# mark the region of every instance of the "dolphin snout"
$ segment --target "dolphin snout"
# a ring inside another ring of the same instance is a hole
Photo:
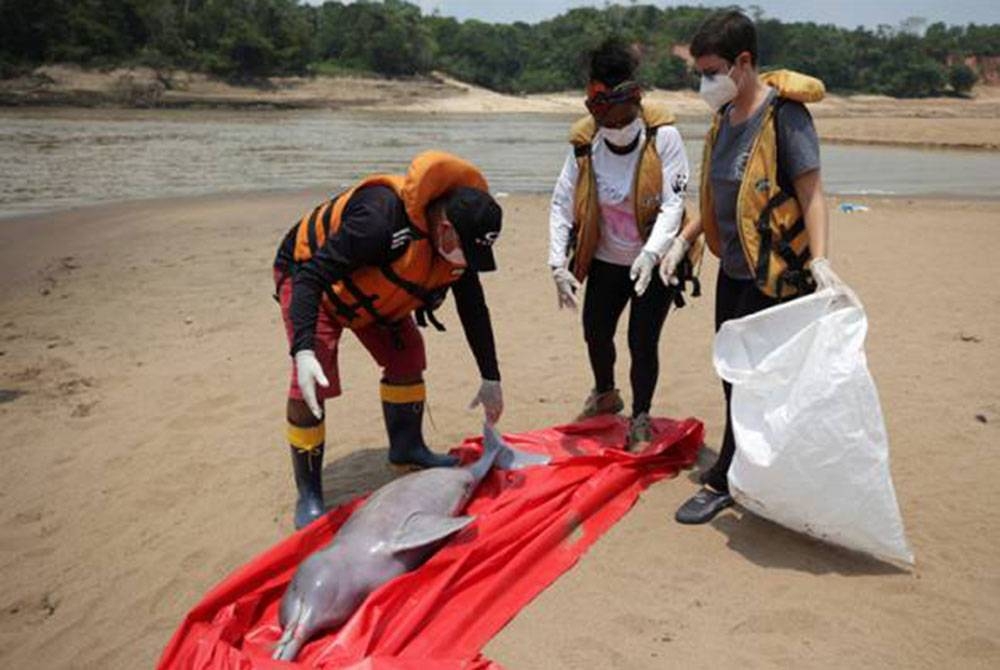
[[[312,632],[307,624],[308,620],[308,608],[303,606],[302,598],[297,598],[294,604],[294,611],[288,621],[284,622],[284,630],[281,637],[276,645],[272,658],[276,660],[291,661],[295,659],[307,639],[311,636]]]
[[[273,660],[294,661],[298,654],[303,644],[303,640],[294,638],[290,638],[286,643],[279,642],[273,655]]]

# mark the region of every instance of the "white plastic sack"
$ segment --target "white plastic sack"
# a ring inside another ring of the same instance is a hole
[[[733,385],[731,412],[737,448],[728,476],[733,497],[746,509],[782,525],[832,543],[888,559],[912,563],[889,470],[887,437],[877,393],[862,350],[868,323],[862,306],[829,289],[724,324],[715,340],[714,364],[719,375]]]

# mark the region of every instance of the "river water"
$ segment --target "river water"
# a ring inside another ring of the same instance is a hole
[[[549,192],[569,149],[565,139],[570,117],[527,115],[430,115],[315,111],[5,110],[0,111],[0,217],[57,210],[81,205],[143,198],[318,187],[336,191],[371,171],[400,171],[414,154],[429,147],[447,150],[469,159],[483,169],[495,192]],[[1000,152],[826,145],[822,149],[824,180],[828,193],[942,196],[990,198],[1000,197]],[[705,125],[701,123],[680,123],[693,170],[697,171]]]

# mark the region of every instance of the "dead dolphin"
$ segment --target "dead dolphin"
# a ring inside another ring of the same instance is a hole
[[[378,489],[342,526],[330,544],[309,556],[298,568],[281,602],[278,621],[284,630],[272,657],[278,660],[294,660],[303,645],[319,632],[334,629],[345,623],[369,594],[388,581],[419,566],[442,545],[447,538],[473,521],[474,517],[460,515],[479,484],[493,466],[511,469],[547,463],[548,457],[516,451],[505,444],[496,429],[488,425],[484,427],[483,455],[467,467],[427,469],[403,476]]]

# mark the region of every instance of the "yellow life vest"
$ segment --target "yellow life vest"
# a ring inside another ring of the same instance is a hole
[[[414,158],[405,175],[373,175],[364,179],[347,191],[316,208],[299,222],[293,259],[299,263],[308,261],[325,242],[328,235],[339,230],[346,205],[353,193],[363,187],[380,185],[389,187],[402,199],[407,216],[412,225],[413,238],[400,258],[385,265],[361,267],[349,276],[332,284],[325,293],[323,305],[340,323],[351,328],[359,328],[375,323],[390,325],[423,307],[435,307],[444,288],[453,283],[463,274],[463,268],[452,264],[437,254],[430,238],[426,210],[430,203],[459,187],[469,187],[487,191],[489,187],[484,177],[472,164],[445,152],[428,150]]]
[[[598,128],[591,114],[577,120],[570,129],[570,142],[574,148],[578,170],[573,209],[573,233],[570,240],[571,270],[579,281],[583,281],[587,275],[600,239],[600,220],[601,216],[596,179],[591,152],[592,144]],[[675,117],[665,105],[643,104],[640,111],[647,131],[633,180],[632,197],[635,210],[635,219],[641,239],[647,240],[663,203],[662,162],[655,146],[658,127],[675,124]],[[704,244],[699,236],[689,251],[686,276],[681,278],[694,281],[694,296],[700,295],[695,268],[699,267]],[[685,211],[682,225],[688,219]],[[679,304],[684,304],[678,293]]]
[[[736,221],[741,246],[758,288],[768,296],[779,299],[789,298],[809,289],[809,274],[803,267],[809,258],[808,238],[800,206],[794,194],[782,188],[779,177],[776,118],[777,107],[785,100],[807,103],[820,101],[826,92],[823,83],[818,79],[788,70],[779,70],[760,75],[761,82],[778,90],[775,99],[767,108],[751,147],[737,198]],[[715,213],[710,174],[712,153],[726,106],[715,115],[704,145],[700,183],[700,214],[708,246],[715,255],[721,257],[721,240]]]

